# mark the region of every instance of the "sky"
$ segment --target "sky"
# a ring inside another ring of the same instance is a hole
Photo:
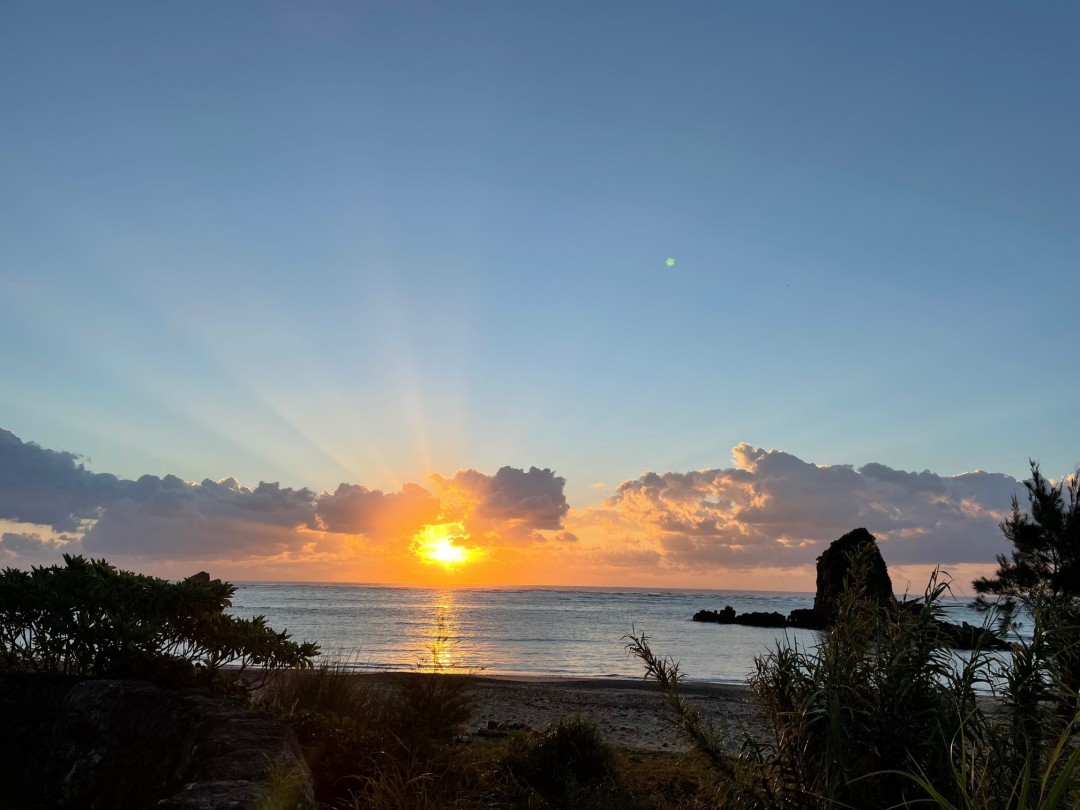
[[[486,585],[559,584],[813,590],[814,561],[831,539],[861,525],[876,535],[900,589],[942,563],[962,586],[1008,548],[997,526],[1034,459],[1057,480],[1080,464],[1077,363],[1080,232],[1079,5],[1061,3],[543,2],[103,3],[3,3],[0,16],[0,565],[49,564],[65,552],[102,556],[132,569],[174,578],[202,569],[231,578]]]

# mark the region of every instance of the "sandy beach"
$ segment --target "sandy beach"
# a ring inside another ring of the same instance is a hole
[[[616,745],[639,749],[680,751],[688,747],[669,721],[663,699],[654,684],[643,680],[605,679],[527,679],[482,676],[475,679],[474,694],[478,702],[470,729],[477,739],[509,728],[525,726],[540,731],[563,717],[580,716],[596,723],[607,740]],[[748,687],[742,685],[687,683],[680,689],[718,729],[722,727],[734,732],[744,727],[759,736],[766,728],[754,715],[754,704]]]

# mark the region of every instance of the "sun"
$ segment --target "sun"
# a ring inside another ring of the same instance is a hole
[[[451,569],[469,562],[476,558],[478,550],[455,545],[455,541],[463,541],[469,538],[461,523],[447,523],[427,525],[413,537],[413,550],[422,562],[441,565],[447,569]]]

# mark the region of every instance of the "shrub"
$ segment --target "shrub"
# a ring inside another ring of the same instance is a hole
[[[472,694],[472,681],[471,676],[432,672],[417,672],[403,675],[397,678],[393,698],[398,733],[405,739],[415,742],[447,743],[453,741],[460,733],[472,715],[475,704]]]
[[[362,772],[370,768],[373,755],[385,747],[387,722],[390,713],[386,694],[381,693],[367,681],[349,670],[346,664],[339,662],[322,662],[314,668],[283,673],[269,681],[259,697],[260,704],[280,717],[294,729],[312,774],[318,800],[325,801],[347,797],[349,788],[357,784]]]
[[[563,718],[544,733],[515,737],[503,763],[508,771],[550,802],[564,803],[567,798],[576,794],[601,792],[615,787],[618,781],[613,749],[602,737],[596,725],[578,717]]]
[[[318,645],[293,643],[287,633],[271,630],[262,616],[242,620],[225,613],[236,587],[201,574],[176,582],[119,570],[104,561],[64,555],[64,566],[36,567],[29,572],[8,568],[0,573],[0,670],[23,672],[45,672],[98,677],[134,677],[175,685],[199,682],[221,688],[227,684],[247,688],[240,676],[253,667],[263,676],[276,669],[311,667]],[[221,676],[224,665],[234,667],[229,678]]]
[[[316,784],[316,797],[323,802],[345,801],[361,807],[386,807],[439,806],[436,799],[454,794],[466,776],[456,739],[472,713],[471,680],[468,676],[446,674],[427,668],[420,672],[385,675],[377,682],[353,672],[346,662],[324,662],[313,669],[283,673],[269,682],[259,698],[262,705],[281,716],[295,731]]]

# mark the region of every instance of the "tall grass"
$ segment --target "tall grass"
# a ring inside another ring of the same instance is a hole
[[[920,769],[915,772],[897,772],[898,776],[912,781],[939,810],[1075,810],[1080,804],[1080,748],[1076,742],[1074,731],[1078,717],[1060,733],[1043,758],[1031,752],[1004,771],[998,769],[999,759],[994,748],[981,752],[974,748],[962,748],[951,774],[951,781],[946,779],[947,791]],[[1018,767],[1020,772],[1010,779],[1008,775]]]
[[[325,803],[346,801],[364,807],[431,807],[455,790],[455,774],[461,775],[455,740],[472,714],[471,681],[467,676],[446,674],[426,663],[413,673],[402,673],[376,682],[355,673],[345,662],[324,662],[314,669],[285,673],[270,683],[261,696],[262,705],[283,717],[295,730],[316,784],[316,798]]]
[[[645,636],[631,637],[628,648],[663,692],[679,725],[714,768],[722,784],[722,806],[754,808],[856,808],[860,810],[913,807],[933,803],[943,808],[1026,810],[1030,807],[1079,807],[1076,725],[1060,715],[1062,690],[1045,637],[1045,624],[1037,622],[1034,638],[1004,658],[977,648],[959,668],[937,622],[947,585],[935,575],[917,604],[882,608],[866,596],[866,557],[852,559],[852,574],[839,603],[837,621],[815,648],[782,645],[758,659],[750,684],[773,732],[764,745],[747,737],[740,757],[724,756],[718,733],[704,726],[695,709],[680,696],[678,665],[653,653]],[[986,691],[1001,682],[994,711],[987,711]]]
[[[957,729],[967,736],[978,710],[970,670],[958,683],[951,656],[934,622],[944,585],[933,580],[925,593],[921,610],[883,610],[866,598],[863,558],[855,560],[855,576],[839,601],[837,621],[817,648],[809,651],[784,646],[757,660],[751,685],[775,732],[768,773],[774,792],[802,806],[888,807],[916,797],[916,787],[890,772],[916,766],[935,779],[950,772],[950,745]]]
[[[445,655],[453,642],[440,618],[426,657],[418,662],[413,672],[385,675],[377,681],[356,674],[347,661],[325,662],[313,669],[286,673],[274,680],[262,693],[262,704],[284,718],[295,729],[315,781],[317,800],[341,806],[372,808],[439,808],[459,796],[473,775],[463,751],[461,732],[474,710],[471,675],[450,674]]]

